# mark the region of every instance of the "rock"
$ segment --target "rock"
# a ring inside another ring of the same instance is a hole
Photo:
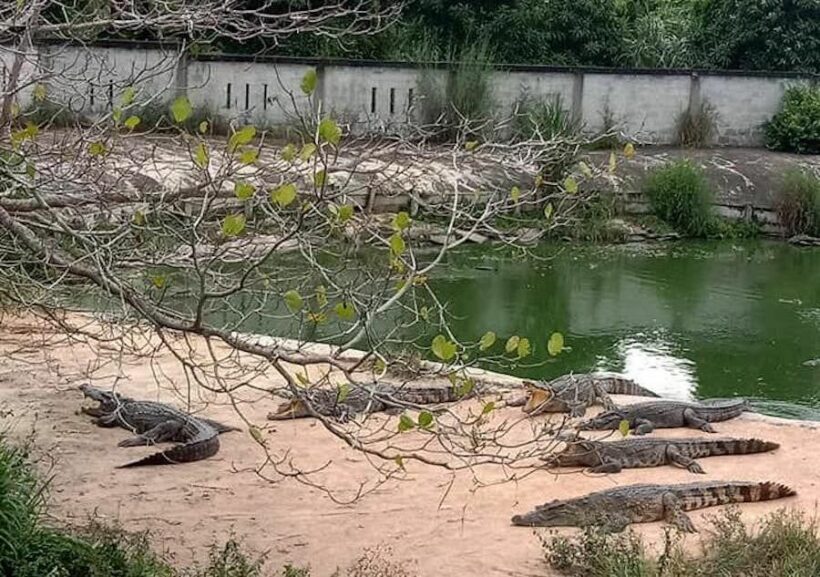
[[[801,246],[820,246],[820,238],[807,235],[796,235],[788,239],[789,243],[794,245]]]

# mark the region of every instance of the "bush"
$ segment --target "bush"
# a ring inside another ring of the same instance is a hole
[[[672,226],[679,232],[688,236],[697,237],[707,236],[713,230],[714,218],[712,211],[713,192],[701,170],[686,161],[679,161],[657,169],[650,174],[644,185],[644,191],[649,201],[652,212]]]
[[[513,137],[520,140],[526,140],[539,136],[546,140],[557,138],[575,138],[581,133],[581,122],[573,116],[571,112],[564,108],[562,99],[558,97],[549,99],[532,97],[531,95],[524,93],[517,100],[512,125]]]
[[[820,236],[820,178],[799,169],[794,168],[786,172],[777,195],[775,207],[780,221],[789,236],[803,234],[814,236]]]
[[[697,147],[704,147],[711,144],[715,132],[716,124],[716,113],[713,107],[707,102],[702,102],[699,108],[693,111],[688,109],[682,112],[678,118],[677,125],[677,135],[678,143],[684,146]]]
[[[820,535],[815,521],[805,519],[801,513],[780,511],[763,520],[754,530],[746,529],[736,508],[729,508],[721,514],[714,517],[711,531],[702,539],[700,555],[694,557],[686,554],[677,535],[668,530],[663,552],[658,558],[650,557],[640,539],[633,533],[614,535],[588,530],[574,538],[558,537],[541,541],[548,562],[558,570],[568,575],[583,577],[693,577],[718,575],[724,577],[815,577],[820,574]]]
[[[795,152],[803,154],[820,154],[820,87],[804,87],[791,87],[785,92],[782,108],[765,127],[766,139],[767,146],[774,150]]]

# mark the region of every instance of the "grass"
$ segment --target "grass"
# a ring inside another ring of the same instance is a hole
[[[707,237],[714,229],[715,218],[712,212],[712,205],[714,194],[701,169],[684,160],[668,164],[651,172],[644,184],[644,192],[648,199],[652,213],[672,226],[680,233],[692,237]]]
[[[549,140],[556,138],[566,138],[570,139],[578,137],[582,128],[579,120],[573,117],[570,111],[564,108],[562,99],[558,97],[546,99],[533,97],[525,93],[518,97],[516,104],[516,113],[513,118],[512,129],[514,138],[518,140],[528,140],[534,138]]]
[[[0,574],[4,577],[272,577],[277,574],[286,577],[310,577],[309,568],[285,565],[276,574],[265,568],[266,556],[249,555],[239,541],[232,537],[223,546],[212,546],[206,564],[181,569],[173,567],[166,558],[152,549],[148,533],[131,533],[120,527],[94,522],[82,527],[51,527],[44,522],[47,503],[47,483],[40,478],[31,462],[28,447],[13,447],[0,433]],[[376,548],[365,552],[357,561],[343,572],[337,569],[334,577],[407,577],[411,575],[404,566],[390,560],[392,553],[389,549]]]
[[[701,549],[696,555],[685,552],[679,535],[669,530],[661,554],[656,556],[649,553],[641,540],[633,533],[610,535],[594,530],[586,530],[580,536],[569,538],[564,537],[544,538],[542,544],[547,562],[563,574],[580,577],[686,577],[710,576],[731,577],[815,577],[820,574],[820,531],[815,519],[807,519],[802,512],[782,510],[771,515],[754,527],[748,529],[742,522],[738,508],[727,508],[724,512],[713,517],[711,528],[701,539]]]
[[[820,236],[820,178],[800,169],[794,168],[789,170],[784,174],[776,198],[775,207],[780,221],[789,236],[801,234],[816,236]]]
[[[712,142],[716,129],[716,123],[717,119],[715,110],[709,103],[704,101],[700,105],[696,110],[692,111],[688,109],[684,110],[679,116],[677,122],[677,139],[679,144],[683,146],[700,148],[709,146]]]

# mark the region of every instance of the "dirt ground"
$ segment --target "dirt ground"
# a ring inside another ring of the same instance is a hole
[[[124,430],[99,429],[77,410],[84,404],[77,387],[94,366],[95,385],[111,386],[115,370],[97,364],[98,353],[84,346],[44,342],[39,326],[0,317],[0,408],[15,438],[33,434],[40,452],[53,458],[52,514],[57,521],[82,522],[92,515],[121,522],[128,529],[152,531],[157,548],[169,550],[180,564],[204,558],[211,543],[224,541],[232,531],[254,551],[269,551],[271,564],[309,565],[316,576],[329,575],[335,568],[348,566],[367,547],[390,545],[396,561],[406,561],[410,570],[419,574],[549,576],[535,532],[509,524],[511,516],[554,498],[570,497],[614,486],[642,482],[689,482],[697,480],[769,480],[788,484],[798,491],[797,497],[775,502],[742,505],[744,518],[751,521],[786,505],[813,513],[820,491],[820,432],[816,425],[749,415],[716,426],[722,435],[760,438],[781,443],[777,452],[739,457],[717,457],[700,460],[708,475],[699,476],[671,467],[627,471],[613,476],[570,474],[557,476],[544,471],[521,480],[474,490],[470,476],[408,463],[410,480],[392,481],[352,505],[337,504],[319,490],[289,478],[269,483],[252,470],[262,462],[263,453],[247,432],[223,434],[221,451],[209,460],[177,466],[117,470],[115,466],[153,451],[149,448],[118,448],[116,443],[130,434]],[[332,462],[322,479],[344,490],[375,476],[365,457],[342,444],[313,420],[268,423],[265,436],[275,448],[289,448],[295,461],[306,468]],[[143,398],[179,402],[166,385],[182,380],[182,371],[170,356],[153,363],[126,356],[118,370],[122,391]],[[208,417],[243,426],[231,407],[214,405],[206,411]],[[274,402],[264,398],[242,410],[260,425]],[[655,540],[661,533],[660,523],[636,526],[637,531]],[[682,437],[707,434],[684,430],[661,430],[658,435]],[[709,509],[691,513],[696,526],[705,527],[704,516],[718,511]],[[520,409],[500,409],[496,418],[519,417]],[[157,366],[165,373],[157,385]]]

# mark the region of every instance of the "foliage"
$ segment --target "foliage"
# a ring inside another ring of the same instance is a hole
[[[688,236],[697,237],[707,236],[712,229],[714,220],[712,209],[713,192],[702,170],[684,160],[668,164],[651,172],[644,182],[643,190],[649,201],[652,212],[657,216],[670,224],[679,232]]]
[[[696,577],[704,575],[719,575],[723,577],[766,577],[775,576],[808,577],[817,575],[820,570],[820,534],[815,520],[808,520],[799,512],[780,511],[769,516],[752,529],[745,527],[737,508],[728,508],[722,513],[712,517],[712,527],[708,534],[701,539],[701,552],[694,556],[686,552],[678,535],[667,530],[664,550],[658,557],[651,556],[635,533],[611,535],[590,528],[577,537],[555,537],[541,541],[548,562],[563,574],[581,577]]]
[[[783,175],[781,184],[778,190],[775,204],[779,220],[788,235],[804,234],[814,236],[820,236],[820,178],[808,172],[793,167]]]
[[[677,137],[678,143],[684,146],[695,147],[704,147],[711,144],[716,127],[716,113],[713,107],[708,102],[704,101],[694,111],[687,109],[682,112],[678,118],[677,123]]]
[[[767,146],[772,149],[807,154],[820,154],[820,86],[796,86],[788,88],[784,95],[782,108],[766,126],[766,136]]]
[[[537,135],[547,139],[558,138],[573,138],[579,136],[581,129],[581,121],[573,116],[563,105],[561,97],[549,98],[538,98],[531,96],[528,92],[523,92],[516,101],[512,127],[513,136],[520,140],[525,140]]]
[[[624,29],[621,62],[624,66],[666,68],[682,68],[692,66],[694,58],[691,42],[693,19],[692,9],[694,4],[691,0],[654,0],[636,1],[628,0],[620,3],[620,15]]]

